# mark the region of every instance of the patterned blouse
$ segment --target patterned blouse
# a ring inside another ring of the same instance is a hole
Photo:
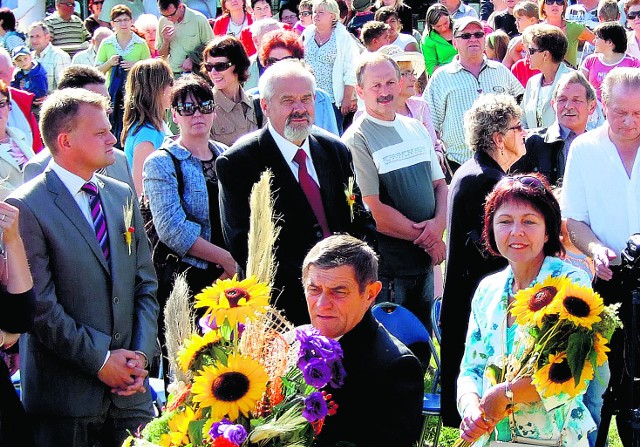
[[[335,96],[333,90],[333,67],[336,59],[337,51],[337,46],[336,33],[334,29],[329,40],[322,45],[318,45],[315,38],[310,39],[305,50],[305,61],[312,67],[317,83],[317,87],[322,89],[330,95],[332,103],[335,103]]]
[[[522,335],[523,328],[514,323],[511,328],[507,328],[506,319],[508,297],[512,289],[513,273],[510,266],[502,271],[489,276],[481,281],[472,300],[472,308],[467,335],[465,351],[458,380],[458,398],[469,392],[477,393],[481,397],[491,386],[485,374],[486,365],[499,364],[498,359],[510,352],[506,345],[512,346]],[[583,403],[582,396],[571,398],[564,393],[530,404],[518,404],[513,414],[517,436],[542,440],[561,440],[561,445],[566,447],[581,446],[588,446],[587,433],[596,428],[589,412]],[[589,276],[582,270],[572,266],[555,257],[546,257],[538,275],[531,285],[544,281],[550,275],[554,277],[566,275],[576,283],[582,285],[590,285]],[[479,438],[473,446],[485,446],[490,440],[511,441],[511,436],[508,417],[496,426],[494,433]]]

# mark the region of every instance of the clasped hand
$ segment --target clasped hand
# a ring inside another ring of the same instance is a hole
[[[144,359],[137,353],[133,351],[121,349],[110,351],[110,355],[106,363],[98,373],[98,379],[110,387],[112,392],[121,396],[128,396],[139,392],[142,393],[146,392],[144,381],[148,373],[143,367],[144,363]]]
[[[444,230],[439,228],[438,227],[434,220],[427,220],[412,225],[413,227],[421,231],[420,236],[412,242],[421,248],[431,256],[433,266],[438,265],[445,260],[446,252],[446,246],[442,239],[442,234]]]

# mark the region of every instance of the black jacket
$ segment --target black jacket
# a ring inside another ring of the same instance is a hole
[[[520,173],[533,172],[538,172],[544,175],[552,185],[559,184],[563,176],[566,162],[564,154],[565,141],[562,139],[559,125],[557,121],[547,128],[539,129],[529,136],[525,142],[526,150],[526,154],[512,166],[511,171]]]

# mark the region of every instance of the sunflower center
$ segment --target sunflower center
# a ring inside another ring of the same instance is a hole
[[[247,376],[238,372],[226,372],[215,378],[211,387],[213,396],[220,401],[229,402],[237,401],[245,395],[249,389],[249,380]]]
[[[580,298],[569,296],[564,299],[563,303],[566,309],[570,314],[580,318],[587,317],[590,313],[590,306],[585,301]]]
[[[230,308],[238,307],[238,304],[241,299],[244,298],[248,301],[250,297],[246,290],[239,288],[232,288],[225,290],[225,296],[229,302]]]
[[[545,286],[532,296],[529,302],[529,307],[531,311],[538,311],[550,304],[557,293],[557,289],[552,286]]]
[[[550,366],[549,373],[549,378],[552,382],[556,383],[561,384],[566,382],[572,378],[571,370],[565,358],[560,363],[554,363]]]

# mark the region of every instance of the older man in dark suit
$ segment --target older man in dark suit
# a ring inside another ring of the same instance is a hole
[[[353,186],[355,176],[349,151],[337,138],[313,126],[314,111],[315,79],[299,61],[285,60],[270,67],[260,79],[261,105],[265,115],[269,118],[268,126],[242,138],[228,151],[218,157],[216,165],[220,186],[220,203],[224,237],[230,252],[241,267],[245,267],[247,260],[247,238],[249,226],[249,195],[253,185],[268,168],[273,172],[274,211],[280,218],[281,230],[276,245],[277,270],[275,280],[275,288],[280,294],[275,305],[284,311],[289,320],[296,324],[308,323],[309,319],[300,282],[302,261],[310,248],[320,240],[336,232],[347,233],[363,238],[373,238],[374,225],[370,215],[364,209],[357,186]]]
[[[114,138],[107,115],[108,101],[104,96],[82,89],[65,89],[52,93],[44,103],[41,113],[41,130],[54,158],[44,173],[17,189],[7,201],[20,209],[20,222],[37,295],[37,312],[33,330],[21,340],[23,392],[24,406],[34,425],[36,442],[39,447],[82,446],[120,447],[128,432],[133,432],[150,420],[153,414],[146,367],[155,350],[158,306],[155,296],[157,284],[141,217],[135,203],[135,194],[126,184],[94,172],[114,163]],[[124,236],[131,226],[135,230],[130,238]],[[127,219],[125,209],[131,207],[131,220]]]
[[[338,406],[338,413],[327,418],[315,445],[319,447],[350,446],[365,447],[408,447],[414,445],[420,432],[423,391],[423,373],[418,359],[373,318],[370,308],[383,284],[377,280],[378,261],[375,253],[367,244],[348,235],[336,235],[321,241],[308,253],[303,264],[303,284],[312,325],[325,336],[339,340],[344,353],[343,364],[346,374],[343,386],[336,389],[329,387],[327,391]]]

